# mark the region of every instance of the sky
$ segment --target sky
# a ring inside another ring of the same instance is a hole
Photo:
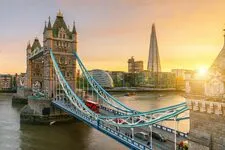
[[[89,69],[99,69],[119,71],[127,71],[127,61],[132,55],[137,60],[144,60],[144,69],[147,69],[147,63],[150,39],[151,27],[155,22],[162,71],[169,71],[172,69],[197,69],[203,67],[209,67],[222,48],[224,43],[223,30],[225,27],[225,17],[224,0],[129,0],[38,0],[0,0],[0,73],[8,73],[12,74],[26,72],[26,47],[29,40],[32,42],[36,36],[42,41],[44,23],[50,15],[53,23],[59,8],[63,13],[65,22],[71,26],[75,20],[78,34],[78,53],[86,67]]]

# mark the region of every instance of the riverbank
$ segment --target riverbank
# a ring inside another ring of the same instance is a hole
[[[184,92],[184,90],[179,90],[175,88],[151,88],[135,87],[128,88],[126,87],[115,87],[117,88],[110,89],[106,89],[107,92]]]

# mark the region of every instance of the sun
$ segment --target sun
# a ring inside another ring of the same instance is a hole
[[[208,70],[206,67],[199,67],[201,68],[197,69],[197,76],[199,77],[203,77],[203,78],[207,76]]]

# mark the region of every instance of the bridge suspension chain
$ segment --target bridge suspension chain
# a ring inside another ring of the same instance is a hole
[[[113,100],[113,104],[109,103],[109,101],[110,100],[106,99],[111,97],[102,97],[105,95],[104,91],[100,90],[98,92],[99,87],[96,81],[90,76],[85,75],[85,71],[84,73],[84,77],[86,77],[86,78],[88,82],[94,90],[96,94],[96,97],[97,101],[102,100],[103,105],[105,103],[115,110],[117,109],[118,112],[120,112],[120,115],[110,114],[106,115],[98,114],[94,112],[89,108],[88,108],[80,97],[75,93],[74,93],[63,76],[58,66],[53,54],[52,50],[50,50],[50,54],[52,59],[56,75],[62,88],[70,102],[78,109],[89,116],[93,116],[95,119],[108,124],[115,125],[121,127],[131,128],[151,125],[173,117],[187,110],[186,104],[184,103],[172,106],[159,109],[146,112],[140,112],[134,111],[131,113],[126,112],[112,106],[115,102],[118,105],[115,100],[114,102]],[[115,121],[115,119],[120,119],[123,121]],[[83,90],[85,88],[83,83]],[[83,80],[84,83],[84,78]],[[99,98],[100,95],[100,100]]]

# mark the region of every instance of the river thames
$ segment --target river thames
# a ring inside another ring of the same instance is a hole
[[[0,150],[19,150],[17,149],[26,150],[116,150],[128,149],[122,145],[109,137],[99,132],[95,129],[90,127],[83,123],[79,121],[73,123],[48,126],[38,125],[34,125],[20,124],[19,115],[19,111],[24,106],[20,105],[12,106],[11,102],[12,94],[7,94],[1,93],[0,96]],[[124,103],[129,106],[137,110],[142,111],[146,111],[180,103],[186,100],[180,95],[183,93],[167,92],[161,92],[159,93],[155,92],[153,93],[139,93],[135,96],[126,97],[121,93],[112,94],[118,98]],[[189,121],[187,120],[185,121],[181,121],[178,126],[179,130],[186,132],[189,130]],[[173,128],[174,123],[168,122],[164,122],[161,124],[169,126]]]

